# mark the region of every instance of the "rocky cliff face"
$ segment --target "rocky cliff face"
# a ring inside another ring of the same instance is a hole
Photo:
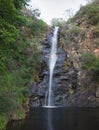
[[[56,65],[54,69],[53,80],[53,88],[54,98],[54,102],[56,106],[69,106],[71,105],[70,101],[67,101],[67,97],[68,99],[72,90],[70,89],[76,89],[77,85],[77,72],[72,63],[67,56],[66,52],[59,47],[60,46],[58,42],[57,55],[58,59],[57,60]],[[42,72],[41,72],[40,76],[42,80],[40,83],[36,83],[36,81],[31,88],[31,91],[32,95],[30,101],[30,105],[33,106],[43,106],[45,103],[46,92],[48,91],[49,83],[49,64],[48,66],[50,52],[51,48],[51,38],[53,34],[51,33],[49,34],[48,34],[45,40],[42,44],[43,44],[42,56],[43,68]]]
[[[81,29],[82,33],[76,32],[76,36],[74,36],[75,30],[72,34],[72,30],[76,27],[70,25],[66,25],[62,27],[61,26],[59,37],[60,37],[57,50],[57,54],[58,58],[54,71],[53,80],[53,84],[54,102],[56,106],[75,107],[99,107],[99,91],[98,84],[93,82],[92,80],[93,78],[90,72],[88,72],[82,69],[82,67],[80,59],[81,56],[84,51],[87,51],[88,47],[91,51],[92,48],[91,43],[91,37],[92,33],[90,29],[86,32],[86,36],[84,28]],[[38,84],[38,82],[33,83],[32,87],[31,85],[31,89],[30,106],[33,107],[40,106],[44,106],[45,102],[46,92],[48,91],[49,83],[49,68],[48,66],[49,56],[51,48],[51,38],[53,34],[53,32],[51,32],[51,33],[47,35],[45,40],[42,43],[43,48],[42,51],[42,58],[43,66],[42,71],[39,76],[41,80]],[[95,47],[92,51],[94,52]],[[70,39],[67,38],[71,37],[70,38]]]
[[[63,48],[68,55],[70,61],[72,61],[74,67],[77,71],[77,86],[76,90],[71,93],[71,99],[70,99],[74,106],[83,107],[99,107],[99,74],[97,74],[97,81],[98,82],[94,81],[94,76],[91,71],[85,70],[83,67],[81,60],[82,55],[85,53],[91,53],[97,57],[98,60],[99,56],[99,46],[95,41],[99,38],[96,36],[99,36],[97,32],[97,35],[94,35],[94,33],[96,26],[91,25],[86,22],[87,21],[80,20],[80,22],[78,21],[75,22],[75,24],[66,24],[61,27],[60,44],[62,49]]]

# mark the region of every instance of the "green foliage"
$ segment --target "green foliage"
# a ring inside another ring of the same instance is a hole
[[[61,42],[61,47],[66,51],[69,46],[74,46],[76,50],[79,50],[80,48],[78,44],[74,44],[77,43],[78,43],[78,39],[81,38],[83,39],[85,37],[86,33],[86,29],[84,29],[80,27],[73,24],[66,24],[66,23],[62,25],[60,30]]]
[[[5,124],[6,126],[7,121],[6,117],[4,115],[0,115],[0,130],[5,129]]]
[[[98,12],[98,7],[94,4],[90,4],[89,6],[88,4],[88,12],[86,12],[90,15],[88,16],[93,15],[91,16],[96,15],[94,14]]]
[[[29,4],[26,3],[31,0],[14,0],[14,5],[16,9],[20,9],[24,6]]]
[[[51,22],[52,25],[55,26],[61,26],[64,22],[65,21],[61,18],[53,18]]]
[[[19,110],[17,112],[17,117],[20,119],[24,119],[26,115],[24,112],[25,111]]]
[[[41,66],[42,64],[40,59],[41,51],[41,46],[40,39],[44,33],[47,29],[47,27],[46,23],[41,20],[39,20],[35,17],[30,16],[32,17],[23,16],[20,10],[24,5],[26,5],[28,0],[0,0],[0,130],[4,127],[7,122],[7,119],[12,118],[16,119],[25,117],[25,110],[23,110],[23,106],[22,105],[28,101],[29,93],[29,87],[31,83],[33,83],[34,80],[39,81],[38,75],[41,70]]]
[[[40,31],[45,30],[47,29],[47,25],[44,21],[40,19],[39,21],[38,19],[38,28],[40,28]]]
[[[3,95],[1,95],[0,98],[0,115],[2,113],[6,113],[12,110],[13,108],[13,99],[12,99],[7,96],[3,97]]]
[[[16,17],[18,12],[17,11],[14,6],[13,1],[14,0],[7,0],[9,1],[5,0],[0,0],[0,19],[4,19],[4,20],[8,21],[8,22],[13,24],[15,20],[15,16]]]
[[[94,15],[90,21],[91,24],[93,25],[97,25],[99,22],[99,15],[96,15],[95,17]]]
[[[9,75],[9,73],[5,76],[6,77],[2,76],[0,82],[1,80],[0,89],[0,114],[5,113],[7,114],[8,113],[12,111],[17,109],[19,103],[21,104],[23,100],[25,100],[28,95],[26,95],[25,89],[28,89],[22,85],[24,85],[24,82],[21,76],[17,75],[18,77],[17,79],[16,75],[14,76],[16,73],[12,74],[11,72]],[[18,78],[21,78],[20,81],[17,81]]]
[[[83,68],[87,70],[92,72],[94,76],[95,80],[99,80],[98,77],[99,79],[99,57],[97,57],[92,53],[87,53],[83,54],[81,58],[82,62],[82,64]]]
[[[97,4],[90,4],[88,7],[88,13],[87,11],[88,18],[90,18],[89,22],[94,25],[97,25],[99,22],[99,5]]]
[[[69,20],[71,22],[75,22],[77,20],[81,20],[81,18],[83,18],[82,21],[84,19],[85,20],[91,24],[93,25],[97,25],[99,22],[99,2],[97,1],[93,1],[92,3],[85,5],[87,6],[82,6],[79,11],[78,11],[74,17]]]
[[[19,30],[18,32],[18,28],[17,30],[16,27],[10,24],[3,19],[0,19],[0,36],[1,46],[5,45],[3,44],[7,45],[11,44],[12,45],[11,43],[14,43],[16,41],[16,37],[17,37]]]
[[[65,27],[65,29],[62,29],[61,34],[64,38],[65,41],[68,41],[66,43],[70,43],[71,41],[75,40],[75,37],[80,36],[80,37],[84,37],[86,33],[86,30],[79,27],[78,26],[75,26],[71,24],[71,25],[67,25],[67,27]],[[64,28],[64,27],[63,28]]]
[[[79,36],[85,36],[85,30],[80,28],[81,27],[75,26],[73,26],[70,32],[75,36],[81,35]]]
[[[16,19],[14,23],[14,24],[16,27],[25,26],[28,24],[27,18],[21,14],[18,14],[16,18],[14,19]]]
[[[47,31],[47,25],[43,20],[35,18],[34,16],[29,26],[30,29],[32,34],[35,35],[40,35],[41,32]]]

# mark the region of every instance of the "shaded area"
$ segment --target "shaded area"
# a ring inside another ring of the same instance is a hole
[[[5,130],[99,130],[99,109],[84,109],[86,108],[80,109],[72,109],[56,108],[52,109],[40,108],[32,108],[30,111],[30,112],[27,117],[24,121],[19,121],[11,122],[7,125],[7,129]]]

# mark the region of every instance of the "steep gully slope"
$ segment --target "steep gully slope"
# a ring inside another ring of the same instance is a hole
[[[67,48],[65,51],[64,45],[62,50],[62,40],[60,36],[60,31],[58,34],[58,43],[57,54],[58,58],[54,69],[53,80],[53,86],[54,102],[55,106],[75,107],[99,107],[99,97],[96,97],[96,92],[94,84],[91,82],[91,78],[88,78],[88,74],[84,71],[82,71],[79,60],[79,57],[77,60],[78,55],[76,55],[76,58],[73,59],[73,57],[75,57],[74,50],[72,52],[73,47],[67,46]],[[40,76],[41,81],[33,83],[31,87],[30,106],[31,107],[44,106],[45,104],[46,92],[48,91],[49,83],[49,56],[51,48],[51,38],[53,35],[53,28],[51,32],[46,37],[46,38],[42,43],[43,47],[42,52],[42,57],[43,67],[42,71],[39,76]],[[85,83],[86,84],[91,86],[87,89],[84,88]],[[69,49],[71,50],[68,50]]]

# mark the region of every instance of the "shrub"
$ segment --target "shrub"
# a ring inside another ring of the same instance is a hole
[[[4,129],[7,122],[7,120],[5,116],[1,115],[0,116],[0,130],[3,130]]]
[[[18,37],[18,31],[19,33],[18,28],[17,30],[15,26],[10,24],[4,20],[2,19],[0,19],[0,37],[1,45],[5,45],[3,44],[7,45],[5,46],[10,45],[11,47],[12,44],[10,43],[15,43],[16,39],[17,35]]]
[[[98,4],[93,4],[95,3],[91,4],[88,6],[88,8],[87,15],[89,19],[89,22],[93,25],[97,25],[99,22],[99,8]]]
[[[81,60],[82,60],[82,64],[83,68],[87,70],[92,72],[95,79],[96,80],[98,80],[99,74],[99,57],[96,57],[93,53],[89,52],[91,53],[86,53],[82,55]]]
[[[33,35],[38,35],[39,36],[40,34],[42,34],[41,32],[43,32],[47,30],[47,24],[43,20],[40,19],[37,19],[37,18],[33,17],[33,19],[32,19],[31,23],[28,25],[31,31],[31,32]],[[39,35],[38,35],[39,34]]]
[[[82,22],[84,20],[85,22],[85,20],[91,24],[93,25],[97,25],[99,22],[99,2],[95,0],[94,2],[93,0],[93,2],[86,5],[87,6],[82,6],[78,12],[76,13],[74,17],[68,20],[68,22],[75,22],[77,19],[78,22]]]
[[[84,36],[85,34],[85,30],[80,28],[81,27],[75,26],[74,26],[71,31],[71,34],[72,32],[74,36],[78,36],[79,35]]]
[[[90,21],[91,24],[93,25],[97,25],[99,22],[99,15],[95,15],[97,16],[93,16]]]

